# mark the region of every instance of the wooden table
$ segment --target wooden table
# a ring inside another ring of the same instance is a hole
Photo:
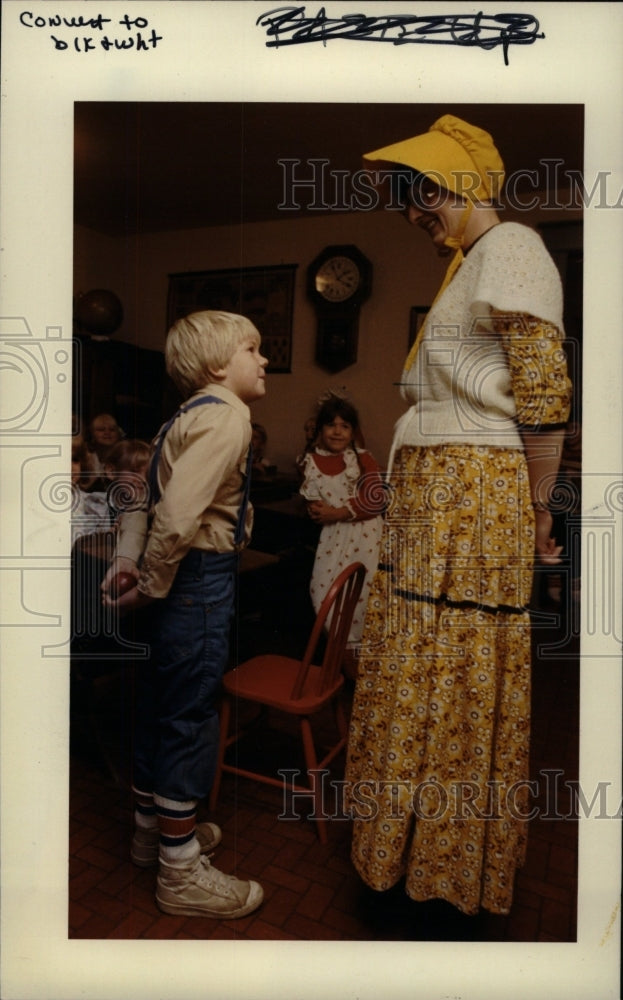
[[[287,498],[268,501],[254,504],[255,519],[251,542],[251,547],[269,553],[280,554],[301,548],[316,550],[320,529],[308,516],[305,503],[297,493]]]

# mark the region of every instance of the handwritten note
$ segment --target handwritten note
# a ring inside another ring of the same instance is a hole
[[[325,7],[320,7],[315,15],[307,16],[305,4],[276,7],[261,14],[254,23],[266,31],[266,46],[270,48],[317,42],[326,43],[338,39],[365,42],[384,42],[396,46],[408,44],[471,47],[487,50],[502,48],[505,64],[509,65],[509,48],[514,45],[528,45],[545,38],[537,19],[529,13],[417,15],[407,14],[388,14],[380,16],[369,16],[362,12],[344,14],[339,17],[327,17]],[[148,52],[157,49],[163,38],[145,17],[125,14],[117,18],[106,17],[100,12],[91,16],[82,15],[67,17],[57,13],[44,15],[23,9],[19,15],[19,23],[25,30],[46,34],[54,50],[64,52],[125,51]]]
[[[274,47],[315,42],[326,43],[337,38],[358,41],[390,43],[394,45],[417,44],[453,45],[467,47],[476,47],[487,50],[502,47],[506,66],[510,46],[531,44],[545,37],[539,30],[539,22],[531,14],[508,13],[492,15],[478,14],[429,15],[389,14],[381,16],[368,16],[362,13],[345,14],[338,18],[327,17],[325,8],[321,7],[316,15],[307,16],[305,6],[282,6],[262,13],[255,24],[266,29],[267,47]]]
[[[19,22],[22,27],[37,32],[49,32],[49,39],[55,51],[73,51],[81,53],[87,53],[95,51],[118,51],[131,50],[139,52],[153,51],[163,39],[144,17],[131,17],[126,13],[118,19],[107,17],[99,13],[91,17],[79,16],[66,17],[56,13],[47,16],[36,15],[31,11],[24,10],[20,13]]]

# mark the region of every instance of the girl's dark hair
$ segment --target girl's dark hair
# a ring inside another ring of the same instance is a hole
[[[359,429],[359,419],[358,412],[354,406],[347,400],[336,395],[332,395],[321,404],[316,417],[316,434],[318,435],[323,426],[332,423],[337,416],[341,417],[344,421],[350,424],[354,432]]]
[[[360,427],[358,411],[352,403],[343,397],[332,394],[320,404],[316,417],[316,437],[317,439],[323,427],[333,422],[335,418],[339,417],[351,426],[353,433],[353,439],[349,446],[355,453],[362,476],[364,472],[359,456],[355,441],[355,436]]]

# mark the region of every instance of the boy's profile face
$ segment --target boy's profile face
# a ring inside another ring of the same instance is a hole
[[[261,355],[259,338],[249,337],[240,343],[226,366],[218,374],[220,383],[231,390],[244,402],[248,404],[264,396],[266,390],[265,381],[265,369],[269,360]]]

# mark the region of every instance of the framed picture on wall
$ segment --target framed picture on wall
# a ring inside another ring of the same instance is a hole
[[[408,351],[413,345],[426,316],[431,306],[413,306],[410,310],[409,330]]]
[[[168,329],[177,319],[199,310],[214,309],[242,314],[251,320],[260,332],[262,339],[262,353],[269,359],[268,372],[273,373],[291,373],[292,353],[292,329],[295,275],[298,264],[169,274],[167,314]]]

